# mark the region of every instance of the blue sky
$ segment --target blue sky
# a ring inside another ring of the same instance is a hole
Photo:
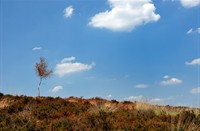
[[[144,101],[155,104],[163,104],[187,106],[200,107],[200,75],[199,71],[200,61],[200,0],[160,0],[124,0],[120,1],[116,0],[58,0],[30,0],[26,1],[22,0],[1,0],[1,20],[0,73],[1,77],[0,82],[0,92],[7,94],[20,94],[32,96],[37,96],[37,87],[39,79],[34,70],[35,63],[39,61],[40,56],[45,57],[48,63],[50,68],[54,70],[54,74],[48,79],[44,80],[41,86],[41,95],[46,96],[54,96],[67,97],[72,96],[88,98],[95,97],[100,97],[108,99],[139,101]]]

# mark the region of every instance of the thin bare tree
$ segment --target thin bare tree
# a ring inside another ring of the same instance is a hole
[[[36,63],[35,66],[35,70],[37,74],[40,78],[38,85],[38,97],[40,97],[40,86],[42,82],[42,80],[47,78],[50,77],[53,72],[53,71],[48,69],[48,65],[45,58],[44,57],[40,57],[40,59],[39,63]]]

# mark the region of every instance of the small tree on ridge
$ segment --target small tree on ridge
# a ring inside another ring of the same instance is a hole
[[[40,59],[39,63],[36,63],[35,66],[35,70],[37,74],[40,78],[38,85],[38,97],[40,97],[40,86],[42,82],[43,78],[45,79],[49,77],[50,77],[53,72],[52,70],[47,69],[48,67],[48,65],[44,57],[40,57]]]

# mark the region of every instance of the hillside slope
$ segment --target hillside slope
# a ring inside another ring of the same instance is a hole
[[[185,107],[157,106],[139,102],[128,102],[130,101],[119,102],[115,100],[110,101],[99,98],[85,99],[72,97],[64,99],[63,98],[41,97],[39,98],[23,96],[18,96],[6,95],[0,94],[0,131],[33,130],[42,130],[40,131],[50,130],[54,131],[61,130],[95,130],[93,131],[102,130],[163,130],[189,130],[200,131],[200,109],[189,108]]]

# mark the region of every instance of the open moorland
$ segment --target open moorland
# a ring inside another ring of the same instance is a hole
[[[125,101],[120,102],[115,100],[107,100],[100,98],[94,98],[88,99],[72,97],[66,98],[54,97],[37,97],[21,96],[5,95],[1,93],[0,96],[0,131],[15,131],[20,130],[24,131],[29,130],[33,131],[35,130],[42,131],[49,130],[54,131],[71,130],[69,131],[78,130],[85,131],[89,130],[92,131],[125,130],[123,131],[131,130],[135,131],[139,130],[160,131],[170,131],[168,130],[177,131],[200,131],[200,109],[196,108],[167,106],[151,105],[146,103]]]

